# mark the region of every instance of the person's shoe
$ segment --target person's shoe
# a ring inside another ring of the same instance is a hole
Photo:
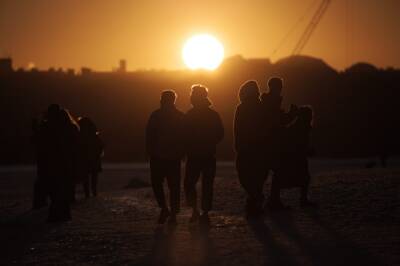
[[[274,212],[281,211],[289,210],[292,208],[289,206],[285,206],[282,202],[278,201],[274,202],[272,201],[268,201],[267,205],[266,203],[266,208],[270,211]]]
[[[310,201],[307,199],[305,200],[301,200],[300,202],[300,206],[303,208],[317,208],[318,206],[318,204],[314,202]]]
[[[190,223],[194,223],[198,221],[200,216],[200,213],[196,210],[194,210],[191,217],[189,221]]]
[[[175,214],[171,214],[171,215],[168,219],[168,225],[173,226],[177,225],[177,221],[176,216]]]
[[[263,217],[264,215],[264,211],[259,211],[257,212],[246,212],[246,219],[258,219]]]
[[[246,210],[245,208],[246,214],[246,218],[249,219],[254,219],[262,217],[264,214],[264,210],[261,208],[257,208],[253,206],[246,206]]]
[[[163,208],[160,213],[158,221],[158,224],[164,224],[167,219],[170,215],[170,211],[166,208]]]
[[[203,213],[199,218],[199,224],[203,226],[209,226],[210,224],[210,220],[207,212]]]

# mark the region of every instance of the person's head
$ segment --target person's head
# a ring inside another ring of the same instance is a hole
[[[259,87],[257,81],[253,80],[249,80],[247,81],[241,85],[239,92],[239,98],[242,103],[247,102],[252,102],[259,101],[260,94],[259,89]]]
[[[274,95],[278,95],[280,96],[282,92],[283,84],[283,79],[282,79],[278,77],[271,77],[268,81],[268,86],[270,93]]]
[[[84,133],[93,135],[97,133],[97,129],[95,124],[94,123],[90,118],[86,117],[79,117],[77,120],[78,124],[80,128],[80,131]]]
[[[163,90],[161,94],[160,101],[161,107],[170,107],[175,105],[175,100],[176,102],[177,95],[174,90]]]
[[[297,116],[299,120],[303,123],[307,125],[312,125],[313,117],[313,110],[311,106],[302,106],[298,108],[297,112]]]
[[[52,104],[48,106],[47,110],[46,115],[45,115],[48,120],[56,120],[59,115],[60,111],[61,111],[61,107],[57,104]]]
[[[61,109],[59,113],[59,118],[58,122],[63,126],[74,126],[78,128],[79,130],[79,126],[75,119],[67,109]]]
[[[203,85],[199,84],[194,84],[196,85],[192,85],[191,90],[190,99],[191,103],[194,107],[201,106],[210,106],[211,104],[211,102],[208,97],[208,88]]]

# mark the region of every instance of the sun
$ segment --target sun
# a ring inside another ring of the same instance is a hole
[[[221,63],[224,57],[224,48],[221,42],[217,39],[211,35],[207,34],[199,34],[193,36],[185,42],[182,52],[182,57],[184,62],[187,67],[193,70],[199,69],[212,70],[216,69]]]

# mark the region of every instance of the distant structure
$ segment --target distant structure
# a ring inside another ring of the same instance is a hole
[[[0,58],[0,73],[8,73],[13,71],[12,63],[12,59],[10,58]]]
[[[68,68],[67,70],[67,74],[71,76],[74,76],[75,74],[75,70],[71,68]]]
[[[117,72],[126,73],[127,69],[127,63],[125,59],[121,59],[119,62],[119,67],[117,71]]]
[[[92,73],[92,70],[91,69],[86,67],[82,67],[81,70],[81,75],[83,76],[88,75]]]

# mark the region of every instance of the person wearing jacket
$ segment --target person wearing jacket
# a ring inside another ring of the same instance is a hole
[[[212,209],[213,193],[213,187],[216,170],[216,146],[223,139],[224,133],[223,125],[219,114],[211,108],[212,104],[208,97],[208,90],[205,86],[197,84],[192,86],[191,91],[190,100],[193,107],[185,114],[184,122],[185,134],[185,149],[187,156],[186,171],[184,184],[186,197],[188,204],[192,209],[192,216],[190,220],[192,222],[198,221],[203,224],[209,224],[208,212]],[[200,215],[197,205],[197,197],[196,184],[202,176],[202,193],[201,202],[202,214]]]
[[[181,160],[184,154],[183,143],[183,124],[184,114],[176,108],[175,103],[177,96],[173,90],[166,90],[161,93],[160,108],[155,111],[151,114],[146,127],[146,147],[147,153],[150,157],[150,161],[151,179],[153,191],[158,204],[161,209],[158,223],[163,224],[169,218],[169,223],[176,223],[176,215],[179,211],[180,207],[180,194],[181,172]],[[162,182],[166,179],[170,193],[170,208],[168,208],[166,201]]]
[[[234,131],[236,158],[236,167],[240,183],[247,194],[246,206],[245,208],[247,217],[256,217],[263,213],[262,209],[264,200],[263,190],[263,186],[265,178],[264,164],[261,144],[262,138],[262,113],[259,88],[257,82],[253,80],[248,80],[240,87],[239,94],[240,103],[236,109],[234,121]]]

